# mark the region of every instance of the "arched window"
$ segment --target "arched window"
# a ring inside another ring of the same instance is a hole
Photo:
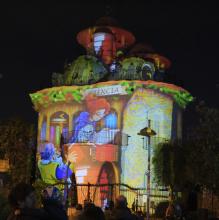
[[[111,110],[109,114],[104,118],[104,127],[112,129],[116,129],[118,126],[118,119],[117,114],[115,110]]]
[[[100,139],[104,141],[104,143],[113,143],[115,142],[115,138],[118,131],[117,129],[118,127],[118,117],[116,111],[113,109],[111,109],[110,113],[103,118],[103,122],[101,127],[104,129],[106,128],[109,130],[105,130],[108,132],[104,132],[103,135],[103,136],[105,136]]]
[[[60,111],[53,114],[50,119],[50,141],[54,143],[56,145],[60,144],[60,140],[62,132],[63,133],[68,133],[69,117],[65,112]]]

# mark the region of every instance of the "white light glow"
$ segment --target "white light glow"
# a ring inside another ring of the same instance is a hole
[[[79,169],[81,170],[77,170],[75,175],[77,176],[75,177],[80,177],[87,176],[87,169]]]
[[[84,177],[82,176],[78,177],[77,178],[77,183],[80,184],[84,183]]]

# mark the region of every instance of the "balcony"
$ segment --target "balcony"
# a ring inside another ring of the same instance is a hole
[[[114,162],[118,161],[118,145],[108,144],[99,145],[91,143],[72,143],[68,144],[64,144],[64,150],[65,154],[69,161],[75,163],[75,162],[79,165],[89,165],[95,162]]]
[[[66,150],[65,151],[70,161],[79,163],[80,159],[84,161],[82,162],[88,164],[95,161],[104,162],[108,161],[109,162],[113,162],[118,161],[118,146],[128,146],[128,135],[121,132],[117,129],[105,129],[105,128],[97,132],[93,132],[92,134],[87,131],[80,131],[81,133],[76,131],[66,132],[62,133],[61,141],[61,145],[64,145]]]
[[[61,136],[61,144],[78,143],[92,143],[98,146],[99,145],[107,145],[111,144],[112,145],[127,146],[128,144],[128,137],[131,137],[127,134],[123,133],[118,130],[120,129],[111,129],[105,128],[97,132],[93,132],[86,130],[82,130],[79,132],[75,131],[75,130],[68,132],[63,132]]]

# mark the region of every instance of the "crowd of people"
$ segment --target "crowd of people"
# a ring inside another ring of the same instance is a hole
[[[103,209],[90,202],[85,203],[83,206],[80,204],[76,205],[74,213],[68,217],[64,206],[62,202],[62,195],[58,189],[58,188],[52,186],[45,188],[42,192],[41,197],[42,203],[42,207],[36,209],[36,198],[35,189],[31,185],[24,183],[19,183],[12,189],[8,197],[11,208],[11,212],[7,219],[8,220],[68,220],[66,219],[75,220],[143,220],[144,218],[139,214],[134,214],[128,207],[127,200],[125,196],[121,195],[117,198],[115,203],[115,205],[113,201],[109,202],[108,206]]]
[[[41,196],[42,204],[42,208],[36,208],[36,202],[37,202],[35,190],[30,184],[23,183],[19,183],[13,188],[9,194],[8,199],[11,206],[11,212],[7,219],[8,220],[64,220],[68,220],[67,215],[63,205],[62,204],[62,196],[59,190],[55,187],[48,187],[44,189]]]
[[[130,209],[129,210],[127,200],[125,196],[121,195],[116,198],[115,203],[111,201],[103,208],[98,207],[90,201],[85,200],[84,204],[77,204],[69,216],[67,216],[67,211],[63,202],[63,195],[59,189],[53,186],[49,186],[44,189],[41,193],[41,207],[39,208],[36,207],[37,203],[35,190],[33,186],[29,184],[23,183],[19,183],[13,188],[9,194],[8,198],[11,208],[11,212],[7,219],[8,220],[68,220],[66,219],[73,220],[144,220],[143,212]],[[186,219],[183,216],[183,211],[179,204],[169,203],[169,206],[167,207],[164,219],[167,220],[179,220]]]

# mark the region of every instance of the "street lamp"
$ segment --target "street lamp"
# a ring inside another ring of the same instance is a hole
[[[146,136],[148,139],[148,162],[147,179],[147,220],[149,220],[150,216],[150,212],[149,214],[150,208],[150,174],[151,166],[150,168],[151,156],[151,137],[156,135],[156,132],[155,131],[151,129],[151,121],[152,120],[148,119],[148,127],[146,127],[140,130],[141,131],[137,134],[141,136]]]

